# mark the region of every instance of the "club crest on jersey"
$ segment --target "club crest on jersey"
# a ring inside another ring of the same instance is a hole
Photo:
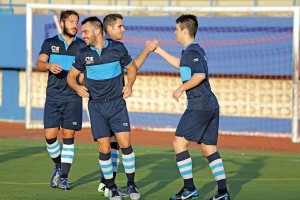
[[[90,64],[95,62],[94,61],[93,57],[86,57],[85,60],[86,64]]]
[[[59,47],[55,46],[51,46],[52,53],[59,53]]]

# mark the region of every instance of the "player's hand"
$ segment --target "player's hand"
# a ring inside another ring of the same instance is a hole
[[[77,94],[82,97],[85,98],[89,98],[89,94],[88,90],[85,86],[79,85],[78,85],[76,89]]]
[[[178,103],[179,101],[179,99],[183,92],[184,91],[180,88],[182,87],[178,87],[173,93],[173,97]]]
[[[147,40],[145,43],[145,47],[150,51],[154,51],[159,45],[158,41],[154,39],[155,40]]]
[[[50,71],[54,74],[59,74],[62,70],[62,69],[61,65],[54,63],[49,63],[47,66],[47,67],[49,70]]]
[[[125,99],[131,96],[132,94],[132,87],[128,85],[126,85],[123,87],[123,91],[122,89],[123,96]]]

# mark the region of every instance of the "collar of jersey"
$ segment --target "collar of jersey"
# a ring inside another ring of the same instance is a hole
[[[68,48],[68,43],[65,41],[61,35],[60,33],[58,36],[59,40],[60,40],[64,43],[66,51]],[[74,36],[73,41],[77,40],[76,39],[76,36]]]
[[[66,42],[61,35],[60,33],[58,36],[58,37],[61,41]],[[74,35],[73,41],[75,41],[77,37],[75,36]]]
[[[90,46],[91,49],[97,51],[97,52],[100,56],[100,52],[102,52],[98,49],[94,47]],[[103,48],[107,48],[107,47],[109,43],[107,42],[109,41],[105,39],[105,46],[104,44]]]
[[[183,50],[186,50],[189,46],[193,44],[197,44],[198,43],[194,41],[194,42],[191,43],[186,46],[185,46]]]

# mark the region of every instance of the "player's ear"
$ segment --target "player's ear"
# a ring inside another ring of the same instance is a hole
[[[110,33],[111,33],[111,32],[113,28],[111,25],[108,25],[107,28],[107,32]]]
[[[183,31],[184,35],[188,35],[189,34],[187,28],[184,28]]]
[[[95,29],[95,35],[100,35],[101,32],[99,28]]]
[[[60,26],[63,30],[64,26],[64,22],[62,21],[60,21]]]

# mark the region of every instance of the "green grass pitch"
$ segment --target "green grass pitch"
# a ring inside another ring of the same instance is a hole
[[[63,191],[58,189],[54,189],[49,186],[49,179],[53,171],[53,165],[51,160],[47,153],[44,141],[34,140],[12,139],[0,139],[0,200],[13,199],[22,199],[26,200],[39,199],[105,199],[97,194],[97,189],[99,182],[99,171],[98,156],[96,144],[92,143],[75,143],[75,158],[69,176],[69,181],[71,185],[71,191]],[[279,200],[300,200],[300,155],[296,154],[256,152],[220,150],[224,162],[230,193],[233,200],[262,200],[266,199]],[[136,181],[141,194],[141,200],[166,200],[180,189],[183,183],[178,171],[175,161],[175,156],[171,148],[161,147],[152,147],[134,146],[136,157]],[[194,177],[196,186],[199,190],[200,195],[197,199],[204,199],[214,194],[217,188],[209,169],[207,161],[196,148],[189,150],[193,160]],[[119,172],[117,176],[117,185],[121,188],[125,190],[126,180],[122,164],[119,167]]]

